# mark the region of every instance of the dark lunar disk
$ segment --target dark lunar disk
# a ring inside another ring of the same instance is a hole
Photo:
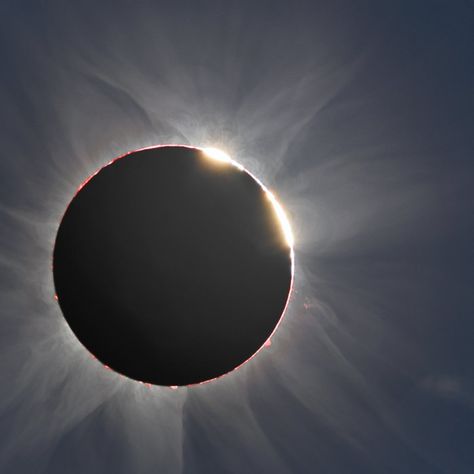
[[[167,146],[135,151],[105,166],[82,187],[68,207],[58,230],[53,257],[54,282],[60,307],[73,332],[86,348],[104,364],[117,372],[139,381],[168,386],[194,384],[221,376],[247,361],[269,338],[283,313],[290,290],[292,274],[290,250],[272,203],[260,185],[246,172],[228,163],[217,162],[198,149],[176,146]]]

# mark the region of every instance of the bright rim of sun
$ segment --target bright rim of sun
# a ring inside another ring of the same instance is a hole
[[[238,169],[247,173],[259,184],[272,204],[279,222],[280,222],[285,239],[292,252],[293,252],[294,239],[290,223],[283,208],[274,195],[260,180],[247,170],[239,163],[234,160],[225,152],[219,149],[210,147],[202,148],[204,155],[209,158],[218,162],[227,163],[238,168]]]
[[[212,148],[208,147],[209,148],[203,148],[202,150],[207,157],[219,162],[231,164],[241,170],[244,170],[244,167],[239,163],[232,159],[228,154],[221,150],[216,148]]]
[[[266,195],[273,205],[274,209],[282,227],[283,232],[286,240],[290,248],[292,249],[294,244],[294,239],[291,227],[285,212],[280,204],[277,200],[272,192],[265,188]]]

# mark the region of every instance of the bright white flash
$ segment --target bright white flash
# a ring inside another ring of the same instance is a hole
[[[236,167],[241,170],[244,170],[243,166],[232,159],[228,154],[221,150],[214,148],[203,148],[202,150],[207,157],[219,162],[227,163],[232,165]]]
[[[202,150],[206,157],[219,162],[230,164],[247,173],[260,185],[266,194],[267,198],[271,201],[278,219],[282,228],[285,239],[291,250],[293,249],[294,239],[291,227],[288,219],[284,210],[272,192],[268,190],[264,184],[260,180],[247,170],[239,163],[232,159],[228,154],[221,150],[216,148],[209,147],[207,148],[203,148]]]
[[[285,212],[280,204],[275,197],[273,193],[266,189],[266,195],[273,205],[274,209],[276,213],[284,234],[286,240],[290,248],[293,249],[294,239],[291,227]]]
[[[214,148],[204,148],[203,150],[204,152],[208,157],[216,160],[230,163],[232,160],[229,155],[221,150]]]

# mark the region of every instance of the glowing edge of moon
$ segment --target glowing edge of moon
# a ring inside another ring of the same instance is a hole
[[[230,164],[242,171],[244,171],[248,174],[258,183],[265,193],[267,197],[271,202],[274,208],[277,217],[280,223],[286,241],[292,253],[293,251],[294,239],[291,227],[289,221],[283,208],[274,195],[260,180],[247,170],[239,163],[234,160],[227,154],[221,150],[209,147],[201,149],[205,155],[205,156],[216,161]]]
[[[217,377],[195,384],[190,384],[189,386],[206,384],[213,381],[238,369],[255,357],[262,349],[271,346],[271,340],[280,325],[287,310],[293,290],[294,280],[294,271],[295,267],[294,260],[294,238],[291,226],[283,208],[274,195],[260,180],[242,165],[233,159],[226,153],[219,149],[211,147],[205,147],[203,148],[196,148],[202,151],[205,157],[218,162],[229,164],[246,173],[256,181],[272,204],[277,218],[281,226],[284,237],[289,248],[291,267],[291,274],[290,287],[288,293],[287,299],[280,317],[271,334],[260,348],[246,360],[230,371]],[[175,389],[179,387],[170,387]]]

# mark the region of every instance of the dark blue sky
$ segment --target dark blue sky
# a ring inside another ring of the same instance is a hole
[[[0,7],[0,296],[2,303],[0,326],[0,472],[7,474],[40,473],[320,473],[469,474],[474,470],[473,218],[474,86],[474,4],[470,1],[348,2],[136,2],[121,0],[112,2],[4,1]],[[92,360],[68,329],[53,297],[51,254],[59,219],[79,184],[99,167],[130,149],[161,143],[176,143],[223,148],[277,193],[288,213],[295,233],[296,273],[295,292],[285,318],[269,347],[236,373],[201,387],[177,389],[147,388],[118,376]]]

